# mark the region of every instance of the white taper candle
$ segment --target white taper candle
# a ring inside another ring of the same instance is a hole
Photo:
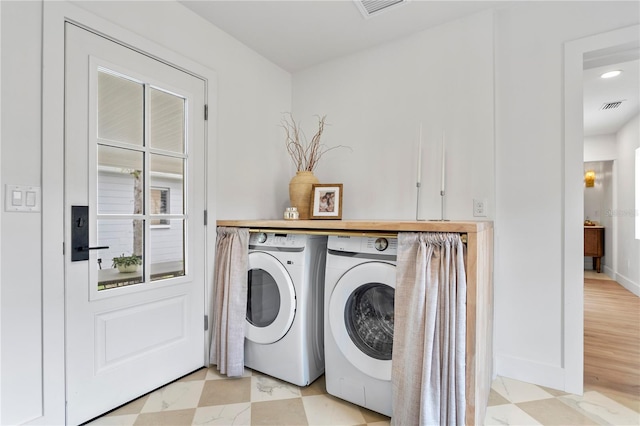
[[[441,193],[444,193],[445,189],[445,182],[446,168],[445,163],[446,165],[446,160],[445,137],[445,133],[443,130],[442,143],[442,158],[441,173],[442,171],[441,180]]]
[[[420,123],[419,138],[418,150],[417,167],[417,177],[416,181],[418,184],[421,182],[421,178],[422,154],[422,123]]]

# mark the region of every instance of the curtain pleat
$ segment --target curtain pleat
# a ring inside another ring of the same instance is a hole
[[[213,323],[210,356],[210,363],[216,365],[220,372],[231,377],[243,375],[244,369],[244,326],[246,314],[247,296],[248,249],[249,233],[247,228],[217,227],[217,234],[214,282]]]
[[[399,233],[397,258],[392,366],[393,412],[392,425],[461,425],[465,423],[465,350],[466,328],[466,276],[464,266],[464,247],[459,234],[445,233]]]

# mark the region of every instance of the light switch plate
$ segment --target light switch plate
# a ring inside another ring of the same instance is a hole
[[[41,188],[36,186],[22,185],[13,185],[7,184],[5,187],[5,211],[10,212],[37,212],[41,211]]]

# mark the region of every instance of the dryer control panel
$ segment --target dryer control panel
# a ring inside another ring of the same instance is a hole
[[[397,255],[397,238],[389,237],[370,237],[348,236],[330,236],[328,240],[328,249],[336,251],[367,254],[374,254]]]

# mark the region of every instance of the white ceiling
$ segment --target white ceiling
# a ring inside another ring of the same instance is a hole
[[[584,73],[584,131],[585,136],[603,135],[615,133],[634,116],[638,114],[640,107],[640,82],[639,59],[586,69]],[[603,73],[611,70],[621,70],[622,74],[614,78],[604,79],[600,77]],[[602,105],[618,101],[623,101],[618,108],[602,110]]]
[[[193,0],[179,0],[183,5],[289,72],[295,72],[340,56],[346,55],[421,31],[461,17],[498,6],[502,7],[510,3],[503,1],[452,1],[410,0],[400,5],[387,9],[365,19],[354,0]]]
[[[426,29],[487,9],[513,7],[518,1],[452,1],[412,0],[365,19],[354,0],[179,0],[183,5],[287,71],[293,73],[329,60],[401,38]],[[596,52],[590,57],[585,57],[584,102],[585,136],[614,133],[634,115],[638,113],[638,99],[640,75],[638,69],[638,44],[604,52]],[[607,80],[600,79],[599,75],[610,68],[623,69],[623,74],[619,77]],[[625,99],[619,109],[600,111],[601,104]]]

